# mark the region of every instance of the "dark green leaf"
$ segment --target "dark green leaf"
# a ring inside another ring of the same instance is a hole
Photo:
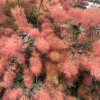
[[[22,80],[22,74],[20,73],[18,73],[16,79],[17,81]]]
[[[50,2],[53,0],[48,0]]]
[[[53,23],[54,23],[54,19],[51,17],[48,19]]]
[[[11,86],[11,88],[18,87],[20,87],[20,82],[18,81],[17,81],[13,82],[13,84]]]

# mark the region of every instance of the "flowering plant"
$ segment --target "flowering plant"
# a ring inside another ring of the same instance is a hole
[[[94,6],[84,10],[77,8],[73,8],[76,2],[65,0],[4,0],[0,0],[0,59],[0,79],[1,99],[4,100],[80,100],[78,99],[92,100],[95,98],[99,99],[100,89],[100,63],[99,65],[100,59],[100,44],[99,37],[100,39],[98,27],[100,27],[100,12],[99,8]]]

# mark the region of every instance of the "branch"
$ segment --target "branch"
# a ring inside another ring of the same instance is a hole
[[[37,29],[38,27],[38,19],[40,11],[40,8],[42,4],[43,0],[41,0],[41,1],[38,12],[37,17]]]

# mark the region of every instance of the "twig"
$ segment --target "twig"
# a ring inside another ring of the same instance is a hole
[[[42,4],[43,0],[41,0],[41,1],[38,12],[37,17],[37,29],[38,27],[38,19],[40,11],[40,8]]]

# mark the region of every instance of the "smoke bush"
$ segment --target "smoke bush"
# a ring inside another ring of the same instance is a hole
[[[75,2],[67,0],[0,0],[0,87],[4,88],[2,96],[0,99],[5,100],[76,100],[80,98],[87,100],[91,100],[95,98],[99,98],[99,89],[95,88],[95,87],[99,86],[100,80],[100,44],[99,40],[100,36],[99,32],[100,20],[100,12],[99,8],[94,6],[84,10],[77,8],[73,8]],[[9,9],[6,8],[9,6]]]

